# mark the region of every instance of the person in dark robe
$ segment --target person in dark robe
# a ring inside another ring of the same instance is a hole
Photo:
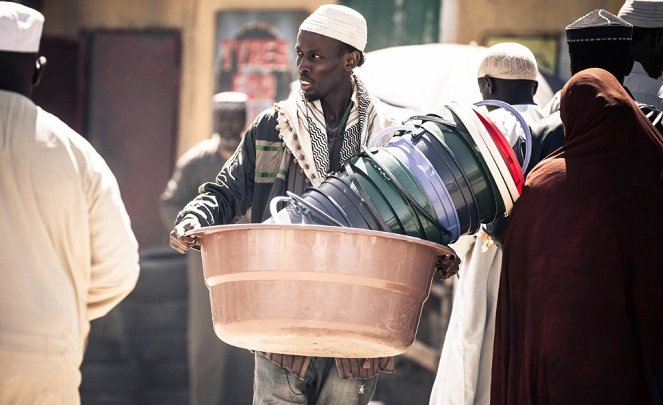
[[[492,373],[491,404],[663,404],[663,182],[663,137],[639,110],[637,105],[613,75],[603,69],[593,68],[575,74],[562,90],[560,115],[566,130],[564,145],[530,172],[522,195],[515,204],[506,238],[497,310]]]

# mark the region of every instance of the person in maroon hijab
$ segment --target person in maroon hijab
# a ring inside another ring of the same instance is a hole
[[[492,374],[491,404],[663,404],[663,138],[649,122],[615,77],[603,69],[588,69],[575,74],[562,90],[561,116],[566,132],[564,146],[530,171],[523,194],[512,209],[512,221],[507,232],[498,301]]]

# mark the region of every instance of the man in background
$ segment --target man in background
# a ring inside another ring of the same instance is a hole
[[[501,270],[502,248],[482,229],[475,235],[464,236],[456,245],[456,251],[461,259],[460,270],[461,277],[455,281],[453,304],[449,327],[446,334],[437,374],[430,398],[430,404],[490,404],[490,378],[497,295]],[[511,104],[530,126],[545,115],[533,98],[538,86],[537,77],[538,69],[535,57],[527,47],[516,43],[500,43],[489,48],[479,67],[477,81],[484,100],[497,100]],[[525,137],[524,131],[513,114],[502,108],[489,107],[489,117],[506,137],[512,147],[519,149]]]
[[[491,46],[480,64],[477,81],[483,100],[497,100],[510,104],[525,120],[530,125],[544,117],[545,113],[533,100],[538,87],[537,75],[538,69],[536,60],[531,50],[521,44],[510,42],[506,42]],[[496,124],[511,146],[519,150],[525,138],[525,134],[520,124],[512,113],[504,109],[492,106],[487,106],[490,119]]]
[[[199,252],[190,249],[187,260],[188,280],[188,329],[189,388],[191,405],[235,405],[250,404],[253,379],[253,369],[246,365],[252,361],[252,354],[245,350],[228,345],[217,337],[214,331],[211,317],[209,292],[205,284],[201,257]],[[172,227],[179,212],[188,202],[197,196],[199,187],[205,182],[212,181],[240,143],[246,125],[247,111],[247,96],[240,92],[221,92],[212,97],[213,117],[213,132],[210,138],[202,141],[192,147],[178,160],[174,173],[161,197],[161,212],[163,221],[167,228]]]
[[[652,106],[659,110],[663,110],[663,83],[659,79],[663,71],[663,0],[627,0],[618,12],[618,17],[633,25],[632,54],[635,59],[633,68],[624,81],[624,85],[631,93],[636,101]]]
[[[570,70],[573,75],[586,68],[598,67],[609,71],[623,84],[624,77],[632,70],[633,58],[631,54],[631,45],[633,34],[633,28],[631,24],[603,9],[595,9],[572,23],[565,28],[570,62]],[[558,91],[544,108],[544,112],[551,115],[559,110],[561,91]]]
[[[627,22],[603,9],[595,9],[566,27],[566,32],[570,61],[570,70],[573,75],[585,69],[595,67],[606,70],[615,76],[619,82],[623,83],[626,75],[631,71],[633,64],[633,57],[631,53],[631,42],[634,28]],[[532,126],[532,153],[528,171],[532,169],[536,164],[562,145],[564,140],[564,129],[559,112],[560,91],[558,92],[545,109],[551,114]]]
[[[2,261],[2,281],[0,285],[0,404],[31,404],[68,405],[80,403],[79,390],[81,379],[80,366],[90,328],[90,321],[105,315],[134,288],[139,273],[138,246],[114,176],[103,159],[88,142],[56,117],[36,106],[30,99],[33,86],[37,84],[46,60],[38,55],[44,17],[35,10],[13,2],[0,2],[0,147],[0,257]]]

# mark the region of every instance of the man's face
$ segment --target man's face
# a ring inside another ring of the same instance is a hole
[[[228,139],[235,138],[239,140],[243,134],[246,123],[246,114],[245,110],[238,109],[232,110],[225,110],[221,109],[216,111],[214,117],[215,115],[214,131],[219,134]]]
[[[305,98],[309,101],[323,99],[340,87],[350,74],[352,67],[346,68],[351,53],[342,52],[340,41],[318,34],[306,31],[299,31],[297,38],[296,50],[297,56],[297,67],[299,75],[300,86],[304,93]]]

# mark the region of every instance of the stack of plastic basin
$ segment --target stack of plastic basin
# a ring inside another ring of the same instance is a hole
[[[473,106],[465,107],[451,102],[440,113],[413,117],[401,126],[396,135],[384,147],[365,149],[347,163],[339,173],[332,174],[317,188],[308,189],[302,196],[290,195],[291,203],[284,212],[275,214],[276,222],[287,216],[285,222],[341,226],[390,232],[411,236],[447,245],[463,235],[475,233],[481,225],[507,215],[521,192],[524,180],[519,160],[504,136],[490,119]]]

